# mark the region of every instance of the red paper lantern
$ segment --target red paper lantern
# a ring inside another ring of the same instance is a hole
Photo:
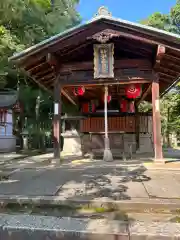
[[[82,112],[85,113],[91,113],[95,112],[96,106],[95,108],[95,104],[90,102],[91,103],[83,103],[82,108]]]
[[[120,106],[121,112],[124,112],[122,113],[128,112],[128,101],[126,100],[122,100]]]
[[[112,99],[111,95],[108,95],[107,98],[107,102],[109,103]],[[104,98],[103,96],[103,100],[104,102]]]
[[[129,113],[135,113],[135,108],[134,101],[130,101],[129,104]]]
[[[82,86],[78,87],[74,87],[73,89],[73,92],[75,96],[83,96],[85,92],[85,88]]]
[[[131,84],[127,86],[125,92],[126,90],[126,96],[131,99],[135,99],[139,97],[140,97],[141,93],[141,85],[137,83],[138,84]]]

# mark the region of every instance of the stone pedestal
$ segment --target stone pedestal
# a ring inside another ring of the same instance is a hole
[[[80,155],[82,154],[81,147],[81,137],[79,133],[74,129],[75,130],[67,131],[61,135],[64,137],[64,144],[63,148],[62,155]]]

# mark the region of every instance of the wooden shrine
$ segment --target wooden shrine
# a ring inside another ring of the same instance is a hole
[[[161,122],[159,100],[162,95],[176,84],[179,80],[180,68],[179,64],[180,56],[180,36],[142,25],[133,23],[112,17],[106,8],[102,7],[94,18],[88,22],[59,34],[36,45],[20,53],[16,54],[10,58],[18,67],[23,68],[32,79],[51,94],[54,94],[54,118],[53,122],[54,136],[54,156],[57,160],[60,156],[61,114],[61,105],[62,101],[68,101],[72,104],[78,107],[82,117],[79,121],[80,125],[77,131],[80,133],[81,145],[83,153],[91,152],[98,153],[105,156],[107,152],[110,159],[112,160],[115,154],[124,155],[130,147],[133,152],[147,150],[148,143],[154,155],[155,161],[163,161],[161,138]],[[138,112],[138,106],[144,100],[152,102],[152,112],[145,114]]]

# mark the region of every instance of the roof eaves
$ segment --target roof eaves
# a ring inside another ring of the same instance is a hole
[[[169,36],[179,39],[180,39],[180,35],[179,34],[175,34],[170,32],[149,26],[137,23],[132,22],[118,18],[113,17],[109,16],[98,16],[96,17],[89,22],[97,21],[95,20],[102,18],[116,22],[117,22],[127,25],[134,27],[135,27],[139,28],[143,30],[147,30],[151,31],[155,33],[161,33],[166,35]]]
[[[30,47],[23,51],[19,53],[15,53],[12,57],[9,58],[10,61],[17,61],[29,55],[32,55],[44,49],[45,48],[50,46],[54,44],[61,39],[65,38],[75,33],[75,31],[79,30],[79,31],[85,27],[86,27],[94,22],[96,22],[100,20],[106,20],[125,25],[126,26],[135,30],[134,28],[145,31],[150,33],[157,34],[161,34],[168,37],[168,36],[174,38],[174,42],[177,39],[180,45],[180,35],[172,33],[162,30],[148,26],[137,23],[135,23],[110,16],[98,15],[91,19],[91,20],[84,23],[76,26],[56,35],[45,40],[31,47]]]
[[[128,27],[134,29],[132,30],[136,30],[133,28],[137,28],[137,29],[146,31],[150,33],[150,32],[156,34],[161,34],[167,37],[171,37],[175,39],[173,40],[178,40],[178,41],[180,45],[180,36],[179,34],[175,34],[170,32],[168,32],[164,30],[159,29],[149,26],[137,23],[135,23],[118,18],[113,17],[109,16],[99,16],[95,17],[95,18],[91,20],[91,22],[96,21],[99,19],[103,19],[102,18],[106,20],[115,22],[121,24],[122,24]]]
[[[82,28],[82,29],[87,26],[87,23],[82,23],[84,24],[80,24],[72,28],[66,30],[47,39],[46,39],[43,41],[24,50],[19,53],[15,53],[14,55],[9,58],[9,61],[14,61],[21,60],[19,59],[29,56],[27,55],[32,55],[40,51],[45,48],[50,46],[54,44],[62,38],[66,37],[71,33],[72,33],[77,30]]]

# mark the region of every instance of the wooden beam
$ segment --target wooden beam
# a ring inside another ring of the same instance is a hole
[[[145,43],[141,44],[143,43],[139,41],[138,43],[140,44],[137,44],[137,41],[133,41],[131,38],[131,41],[127,41],[127,39],[123,40],[122,41],[121,39],[120,44],[123,43],[130,48],[131,48],[131,47],[135,49],[136,47],[136,50],[143,50],[143,51],[148,53],[151,54],[152,52],[152,45],[150,45]],[[116,39],[115,40],[116,42]],[[117,40],[118,42],[118,39]]]
[[[156,57],[156,61],[160,61],[164,55],[166,51],[166,48],[164,46],[160,45],[158,45]]]
[[[90,80],[88,82],[86,81],[79,83],[75,83],[61,82],[62,85],[67,87],[74,86],[99,86],[108,85],[106,84],[111,85],[122,85],[120,84],[124,85],[129,84],[142,83],[140,84],[146,83],[150,83],[150,78],[149,80],[150,76],[147,80],[147,78],[143,79],[145,78],[131,77],[133,78],[124,79],[126,78],[119,80],[116,81],[112,80],[108,80],[108,79],[100,81]]]
[[[152,83],[152,103],[153,121],[153,130],[154,146],[155,158],[155,162],[159,162],[162,161],[163,157],[162,151],[161,136],[161,119],[160,112],[159,87],[159,77],[157,76],[155,76]]]
[[[140,68],[145,70],[149,70],[152,69],[152,64],[150,61],[142,59],[133,59],[129,60],[125,59],[126,60],[116,60],[114,66],[115,70],[116,69],[120,68],[118,69],[124,68],[128,69],[129,68]],[[61,65],[61,72],[67,72],[87,70],[93,70],[94,66],[93,61],[89,61],[91,62],[73,62]]]
[[[164,76],[171,79],[175,79],[176,77],[177,76],[173,76],[166,73],[159,72],[159,75]],[[171,82],[171,80],[168,81]]]
[[[140,103],[140,102],[144,101],[144,100],[150,92],[152,87],[152,84],[150,84],[143,93],[141,98],[137,101],[137,107]]]
[[[160,81],[159,81],[161,85],[162,82],[167,84],[165,85],[169,84],[168,85],[172,83],[172,81],[170,81],[170,80],[165,77],[167,76],[161,76],[163,75],[159,74],[160,77]]]
[[[46,87],[47,86],[43,84],[37,80],[37,79],[30,75],[26,73],[23,74],[27,74],[29,77],[31,79],[41,88],[47,92],[51,95],[52,95],[52,92]],[[26,70],[22,69],[23,72]]]
[[[80,45],[74,47],[74,48],[64,52],[63,51],[58,54],[58,56],[63,57],[63,58],[73,54],[73,53],[78,52],[78,51],[83,49],[93,43],[92,42],[91,40],[90,42],[86,42]]]
[[[32,77],[38,81],[44,80],[48,80],[53,79],[55,75],[53,71],[52,73],[51,73],[47,75],[41,76],[43,77],[38,78],[35,76]]]
[[[77,105],[77,103],[73,100],[71,96],[70,97],[66,90],[62,89],[61,91],[64,96],[74,105]]]
[[[170,54],[165,53],[164,56],[165,58],[176,61],[176,62],[180,62],[180,57],[174,56]]]
[[[54,159],[58,159],[56,160],[60,161],[60,157],[61,139],[61,104],[61,88],[59,78],[59,74],[56,78],[56,80],[54,82],[54,110],[53,127],[53,132],[54,150]]]
[[[42,65],[40,64],[46,63],[46,58],[43,56],[40,57],[36,59],[33,59],[35,60],[31,62],[31,65],[29,62],[28,66],[25,66],[24,69],[25,71],[30,70],[37,66]],[[22,65],[17,63],[18,66],[22,68],[24,67]]]
[[[154,68],[158,68],[160,65],[160,63],[162,59],[164,56],[166,49],[164,46],[160,45],[158,45],[157,50],[155,64]]]
[[[163,67],[167,68],[171,70],[180,72],[180,65],[178,65],[178,61],[176,65],[174,62],[166,60],[166,62],[164,57],[163,60],[161,62],[161,67]],[[177,68],[176,69],[176,70],[173,69]]]
[[[51,68],[57,72],[60,68],[60,62],[57,57],[56,57],[54,53],[49,53],[46,55],[46,59],[47,63],[51,66]]]
[[[161,65],[158,69],[158,72],[169,74],[169,73],[174,77],[178,77],[176,76],[180,75],[180,72],[175,71],[171,69],[166,68],[162,66]]]
[[[33,76],[37,78],[40,77],[46,76],[48,74],[53,72],[53,68],[51,67],[49,68],[43,69],[43,71],[39,71],[37,74],[33,74]]]
[[[35,69],[36,71],[39,67],[40,68],[46,64],[47,64],[46,60],[45,62],[42,62],[36,65],[31,67],[32,68],[26,68],[25,70],[29,72],[31,75],[33,71],[34,72]]]
[[[151,82],[152,80],[152,71],[145,71],[138,69],[118,69],[120,70],[115,70],[115,77],[112,79],[94,79],[93,71],[78,71],[68,76],[61,77],[61,80],[60,80],[63,85],[78,85],[85,84],[87,85],[96,83],[97,84],[102,84],[106,82],[112,83],[116,84],[117,82],[120,83],[125,82],[125,84],[130,83],[128,82],[136,80],[134,81],[144,82],[142,81],[149,82],[147,81]]]

